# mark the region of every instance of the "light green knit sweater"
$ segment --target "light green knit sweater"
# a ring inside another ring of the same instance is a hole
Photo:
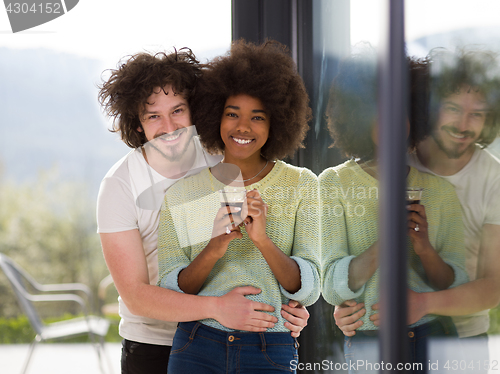
[[[294,294],[290,294],[280,286],[265,259],[242,228],[243,238],[231,241],[225,254],[215,265],[198,295],[220,296],[239,286],[249,285],[262,289],[260,294],[246,296],[250,299],[272,305],[275,309],[274,315],[279,319],[274,328],[267,332],[280,332],[289,331],[282,325],[285,321],[280,314],[281,304],[293,299],[304,305],[312,305],[320,296],[320,269],[318,187],[317,177],[308,169],[295,167],[278,160],[270,173],[260,181],[246,187],[247,191],[256,188],[269,207],[266,226],[267,234],[277,247],[296,261],[300,268],[301,280],[301,289]],[[199,174],[182,180],[171,187],[167,193],[162,209],[159,230],[158,250],[159,270],[159,286],[182,292],[177,285],[178,273],[190,263],[206,246],[211,237],[214,218],[220,207],[218,190],[224,187],[207,169]],[[229,330],[214,320],[203,320],[202,323],[223,330]]]
[[[379,301],[378,287],[379,283],[379,268],[362,288],[354,292],[348,288],[348,271],[350,261],[371,246],[378,238],[378,181],[363,170],[353,159],[339,166],[325,170],[319,177],[321,194],[322,228],[323,295],[326,301],[333,305],[339,305],[346,300],[354,299],[358,302],[364,302],[367,312],[362,319],[364,323],[359,330],[373,330],[378,328],[368,319],[372,313],[371,305]],[[467,282],[468,278],[465,268],[463,229],[460,206],[452,185],[442,179],[432,175],[422,173],[411,167],[407,180],[407,186],[424,187],[421,204],[425,206],[428,223],[430,243],[448,265],[454,270],[455,278],[451,287]],[[424,269],[408,238],[408,287],[417,292],[435,291],[427,283]],[[435,316],[427,315],[417,322],[415,326],[431,321]]]

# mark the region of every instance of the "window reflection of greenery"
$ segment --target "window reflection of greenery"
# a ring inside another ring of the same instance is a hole
[[[40,171],[36,182],[13,182],[0,177],[0,251],[12,258],[31,273],[35,279],[42,283],[80,282],[89,286],[95,297],[99,281],[108,274],[102,256],[95,223],[95,198],[91,197],[86,184],[61,179],[56,167],[45,171]],[[18,329],[23,325],[21,310],[17,304],[3,273],[0,273],[0,293],[6,296],[0,297],[0,329],[6,333],[11,329]],[[42,305],[40,311],[41,315],[61,315],[61,319],[68,318],[65,314],[74,312],[71,305],[64,309],[50,310]]]

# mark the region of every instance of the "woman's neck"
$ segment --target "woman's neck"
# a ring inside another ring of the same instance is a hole
[[[225,155],[223,161],[221,162],[235,165],[241,170],[242,178],[245,185],[249,185],[255,183],[259,181],[267,175],[272,168],[273,164],[260,155],[242,160],[233,158],[229,155]]]
[[[378,180],[379,178],[379,169],[377,160],[371,159],[372,160],[363,161],[361,160],[357,161],[358,165],[367,173],[374,178]],[[407,166],[407,171],[406,175],[408,175],[410,170],[410,166]]]
[[[365,161],[359,160],[357,163],[363,170],[371,176],[376,179],[378,179],[378,166],[376,160],[369,160]]]

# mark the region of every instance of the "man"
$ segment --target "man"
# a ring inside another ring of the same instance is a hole
[[[134,149],[111,168],[102,183],[99,193],[97,211],[98,229],[105,259],[120,296],[120,335],[124,338],[122,352],[122,373],[166,373],[173,335],[178,321],[189,321],[212,318],[229,328],[252,331],[264,331],[273,326],[277,319],[266,313],[275,310],[271,306],[249,300],[243,295],[260,293],[260,290],[250,287],[237,288],[223,296],[214,298],[183,294],[158,287],[157,238],[160,205],[165,190],[179,178],[190,175],[216,163],[218,159],[208,155],[202,150],[191,122],[189,104],[202,68],[190,50],[181,50],[171,54],[137,54],[116,69],[100,89],[99,99],[108,115],[114,118],[113,131],[118,132],[125,143]],[[293,302],[282,307],[282,314],[289,322],[284,323],[296,338],[307,322],[308,312]]]
[[[475,373],[488,371],[488,358],[487,331],[489,327],[488,309],[496,306],[500,301],[500,162],[483,148],[490,144],[498,134],[500,126],[500,78],[496,76],[499,66],[496,56],[485,52],[462,52],[457,53],[441,52],[430,54],[431,68],[431,120],[435,125],[430,136],[417,145],[417,153],[410,156],[410,165],[422,171],[443,177],[453,185],[461,203],[465,230],[466,266],[471,281],[458,287],[437,292],[421,293],[409,292],[409,324],[427,314],[452,315],[460,337],[473,339],[461,339],[467,353],[473,348],[474,354],[464,356],[467,369]],[[337,323],[346,336],[352,336],[361,324],[358,320],[365,312],[362,305],[350,300],[345,308],[337,308],[334,315]],[[372,315],[370,319],[378,322],[378,315]]]

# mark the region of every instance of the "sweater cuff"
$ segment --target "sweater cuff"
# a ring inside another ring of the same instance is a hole
[[[335,265],[333,280],[333,288],[342,300],[347,300],[354,299],[358,297],[363,293],[365,289],[365,285],[362,286],[357,292],[353,292],[348,285],[349,273],[349,267],[350,263],[356,256],[348,256],[339,260]]]
[[[458,266],[455,263],[444,261],[453,269],[454,273],[454,279],[453,283],[448,287],[451,288],[456,287],[462,284],[469,282],[469,277],[466,271],[462,268]]]
[[[300,272],[301,284],[301,288],[296,292],[292,294],[285,290],[280,283],[280,288],[283,295],[288,298],[296,301],[300,302],[307,299],[313,291],[315,279],[311,267],[310,263],[303,259],[295,256],[289,257],[294,260],[298,264]]]
[[[178,277],[180,272],[187,267],[187,265],[185,266],[181,266],[177,268],[170,272],[167,276],[162,278],[158,283],[158,285],[164,288],[166,288],[177,292],[184,293],[179,287],[178,282]]]

